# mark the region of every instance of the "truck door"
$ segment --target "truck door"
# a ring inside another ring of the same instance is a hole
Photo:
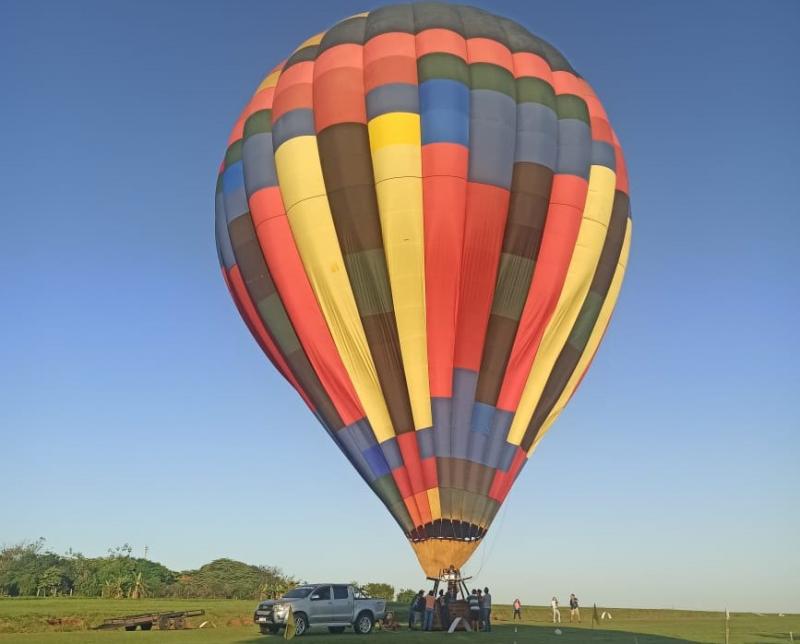
[[[310,611],[309,620],[311,624],[329,623],[333,620],[332,610],[333,612],[331,587],[326,585],[316,587],[309,597],[310,601]]]
[[[350,595],[349,589],[347,585],[333,585],[333,621],[344,624],[352,623],[354,618],[353,611],[353,600]]]

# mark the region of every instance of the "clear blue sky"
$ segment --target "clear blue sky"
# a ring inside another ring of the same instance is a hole
[[[398,586],[419,586],[422,575],[399,529],[259,351],[235,311],[219,274],[213,238],[213,184],[231,124],[264,73],[308,36],[378,2],[40,2],[19,0],[0,7],[0,114],[2,222],[0,249],[0,544],[44,536],[57,552],[71,547],[93,556],[126,541],[173,568],[192,568],[222,555],[277,566],[303,578],[386,580]],[[588,604],[800,611],[800,411],[800,328],[798,167],[800,83],[800,3],[497,1],[485,6],[517,20],[561,48],[602,97],[626,151],[631,177],[634,237],[628,276],[606,341],[579,392],[525,470],[469,569],[501,599],[534,603],[575,592]]]

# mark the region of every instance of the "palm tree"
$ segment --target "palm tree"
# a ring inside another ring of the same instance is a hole
[[[140,599],[145,597],[147,593],[146,586],[142,579],[142,574],[140,571],[137,575],[129,593],[129,598],[134,599]]]

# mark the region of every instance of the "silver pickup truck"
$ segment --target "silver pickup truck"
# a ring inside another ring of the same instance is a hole
[[[352,626],[356,634],[366,634],[370,633],[376,620],[384,619],[385,613],[385,601],[371,598],[363,594],[361,590],[347,584],[318,583],[302,585],[287,592],[280,599],[263,601],[258,606],[254,614],[254,621],[259,627],[262,634],[275,634],[286,625],[290,605],[294,618],[297,637],[303,635],[312,627],[327,627],[331,633],[342,633],[348,627]]]

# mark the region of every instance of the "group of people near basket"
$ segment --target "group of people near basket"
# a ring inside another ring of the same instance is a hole
[[[449,592],[440,589],[437,597],[432,589],[427,594],[421,589],[413,598],[410,606],[408,623],[409,629],[417,629],[419,624],[424,632],[433,630],[434,613],[438,612],[439,622],[443,630],[448,630],[452,622],[450,611],[450,604],[456,600],[455,591]],[[472,631],[491,631],[492,598],[488,587],[482,590],[474,588],[466,599],[468,611],[468,620]],[[581,622],[578,599],[573,592],[569,598],[570,614],[570,622],[576,621]],[[561,623],[561,616],[558,598],[554,595],[551,600],[552,618],[553,623]],[[522,605],[518,598],[513,601],[513,613],[512,620],[522,619],[521,609]]]
[[[439,622],[443,630],[448,630],[451,624],[450,605],[455,599],[455,592],[446,592],[440,589],[437,597],[432,589],[427,594],[421,589],[414,597],[410,605],[409,618],[409,628],[414,630],[421,622],[422,630],[429,631],[433,630],[434,612],[438,612]],[[488,587],[483,589],[473,589],[467,599],[470,626],[475,631],[482,630],[491,632],[491,621],[492,599]]]

